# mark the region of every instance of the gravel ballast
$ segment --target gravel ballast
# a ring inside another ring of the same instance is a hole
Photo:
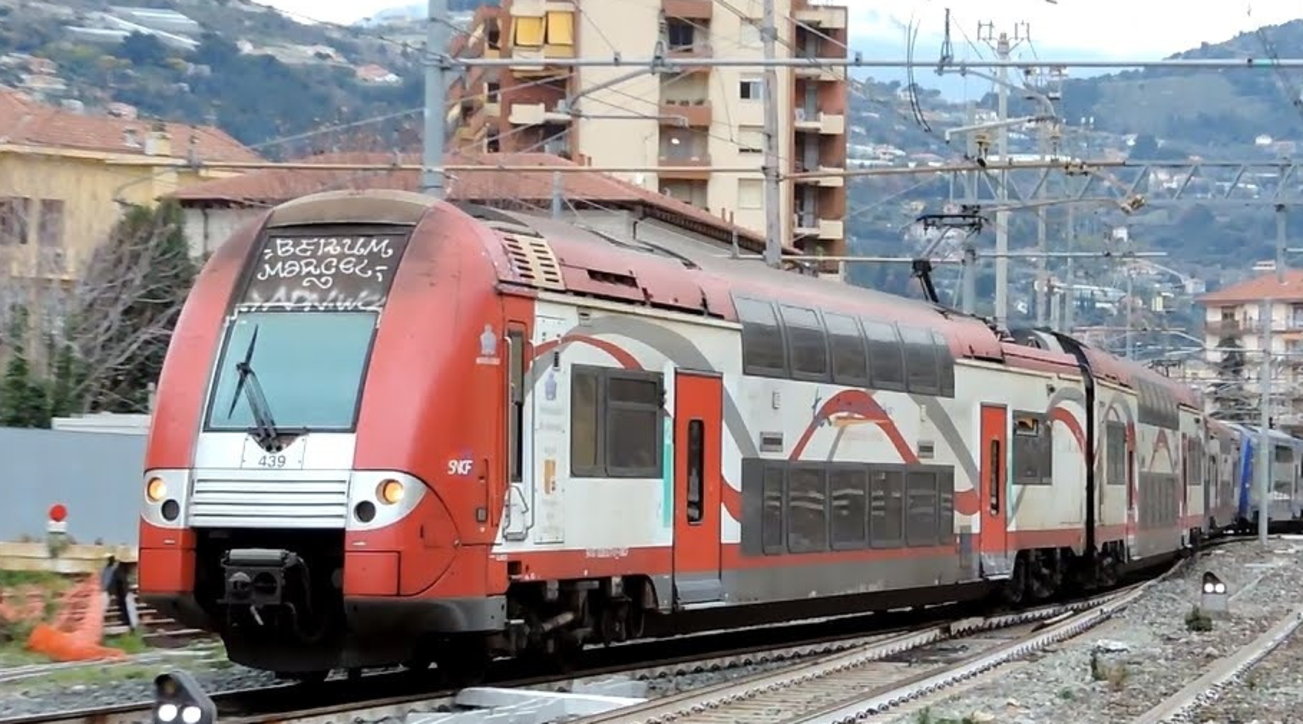
[[[153,678],[164,671],[179,668],[191,672],[208,693],[272,685],[276,682],[274,675],[233,664],[226,660],[220,648],[208,652],[154,650],[122,663],[89,664],[81,666],[51,666],[48,672],[14,681],[4,681],[8,669],[0,668],[0,719],[72,710],[147,702],[153,699]]]
[[[1237,542],[1211,550],[1174,577],[1154,585],[1116,617],[1083,635],[1028,657],[1025,664],[1003,674],[998,671],[979,684],[944,699],[929,702],[927,718],[1028,723],[1058,721],[1080,724],[1125,721],[1144,713],[1197,678],[1220,657],[1230,655],[1281,620],[1303,597],[1303,577],[1298,576],[1298,566],[1303,557],[1303,544],[1273,538],[1265,552],[1257,542]],[[1211,631],[1191,630],[1186,619],[1200,599],[1203,574],[1209,570],[1227,584],[1231,599],[1229,615],[1211,617]],[[1195,717],[1192,721],[1273,721],[1258,715],[1243,718]],[[890,720],[901,724],[920,720],[916,706]]]

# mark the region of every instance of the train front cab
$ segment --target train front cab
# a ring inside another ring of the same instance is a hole
[[[483,403],[501,392],[498,366],[476,364],[484,332],[500,320],[492,264],[485,260],[477,224],[455,208],[412,193],[322,194],[282,205],[224,245],[206,266],[187,301],[165,363],[149,442],[141,536],[141,596],[178,619],[222,634],[232,660],[259,668],[293,673],[396,663],[419,657],[417,631],[436,635],[502,629],[506,600],[489,594],[487,550],[493,536],[487,511],[496,509],[485,471],[458,461],[494,460],[495,437],[469,434],[501,423],[499,406]],[[304,259],[321,267],[334,257],[327,293],[305,282]],[[436,320],[431,312],[456,308],[460,314]]]

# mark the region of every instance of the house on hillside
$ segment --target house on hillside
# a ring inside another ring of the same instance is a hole
[[[326,169],[270,169],[182,188],[172,195],[184,208],[187,236],[193,255],[205,256],[217,248],[240,226],[259,217],[268,207],[315,192],[342,189],[383,189],[419,190],[419,157],[400,158],[396,169],[393,154],[343,153],[314,156],[312,161],[325,164],[375,165],[376,171],[341,171]],[[763,252],[764,238],[699,208],[600,172],[559,173],[565,217],[616,235],[652,240],[665,236],[690,239],[715,246],[722,254],[730,252],[735,239],[742,253]],[[541,152],[449,156],[447,163],[485,165],[485,171],[459,170],[449,176],[447,198],[454,201],[539,210],[551,207],[554,185],[554,169],[577,166],[573,161]],[[494,166],[537,166],[539,171],[496,171]]]
[[[382,85],[394,85],[402,83],[402,78],[385,67],[375,64],[367,64],[357,68],[355,74],[357,79],[364,83]]]
[[[1279,280],[1272,264],[1259,274],[1201,296],[1196,301],[1205,308],[1204,339],[1207,363],[1226,377],[1247,357],[1254,366],[1255,353],[1264,348],[1262,302],[1269,299],[1270,352],[1277,356],[1281,384],[1272,396],[1272,416],[1278,427],[1292,434],[1303,433],[1303,269],[1287,269]],[[1248,394],[1256,398],[1261,396],[1255,373],[1250,372],[1239,386]],[[1231,359],[1233,353],[1239,360]]]
[[[13,287],[15,280],[71,282],[93,249],[107,238],[118,217],[123,203],[149,203],[195,182],[231,175],[227,172],[190,168],[187,161],[259,161],[257,154],[217,128],[176,123],[155,123],[104,115],[88,115],[40,103],[17,91],[0,88],[0,273],[6,274],[4,285]]]

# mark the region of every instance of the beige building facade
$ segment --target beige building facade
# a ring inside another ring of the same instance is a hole
[[[616,172],[622,179],[690,204],[762,234],[765,227],[764,190],[761,170],[764,154],[763,67],[704,65],[651,74],[632,67],[564,67],[547,63],[554,58],[650,57],[659,52],[672,59],[763,59],[760,0],[734,0],[726,5],[707,0],[662,0],[640,4],[596,0],[503,0],[501,7],[480,9],[469,32],[453,43],[456,56],[518,58],[520,65],[473,69],[453,85],[451,122],[457,127],[453,142],[459,150],[482,152],[550,151],[596,167],[632,169]],[[779,68],[776,97],[782,174],[846,168],[847,83],[845,69],[813,66]],[[809,255],[845,255],[845,179],[831,176],[818,179],[784,180],[780,211],[785,241]],[[776,0],[778,57],[829,57],[846,55],[847,13],[845,6],[814,4],[812,0]],[[828,264],[823,271],[837,273],[838,265]]]

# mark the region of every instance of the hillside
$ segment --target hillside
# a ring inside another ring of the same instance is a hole
[[[352,131],[353,138],[314,137],[311,143],[280,145],[266,150],[274,156],[355,142],[360,134],[383,149],[402,141],[410,143],[419,123],[422,81],[414,38],[375,34],[362,29],[302,23],[270,8],[238,0],[136,0],[142,6],[177,11],[185,18],[150,23],[149,35],[131,29],[143,22],[96,0],[66,0],[58,5],[14,0],[0,0],[0,83],[29,90],[51,102],[77,101],[95,110],[116,102],[132,105],[141,117],[165,117],[194,122],[215,122],[243,142],[253,145],[331,125],[412,110],[405,118]],[[375,65],[388,70],[394,77],[362,77],[359,68]],[[54,66],[31,60],[28,56],[53,61]],[[124,41],[114,39],[130,30]]]
[[[1303,141],[1303,110],[1294,106],[1303,90],[1303,70],[1263,67],[1252,69],[1214,70],[1154,69],[1132,71],[1068,81],[1064,86],[1063,115],[1070,119],[1093,117],[1098,130],[1116,133],[1149,134],[1188,152],[1225,155],[1252,151],[1257,137],[1266,133],[1276,141]],[[1303,58],[1303,19],[1240,34],[1224,42],[1209,44],[1170,56],[1179,59],[1272,58]],[[990,97],[985,104],[994,107]]]

